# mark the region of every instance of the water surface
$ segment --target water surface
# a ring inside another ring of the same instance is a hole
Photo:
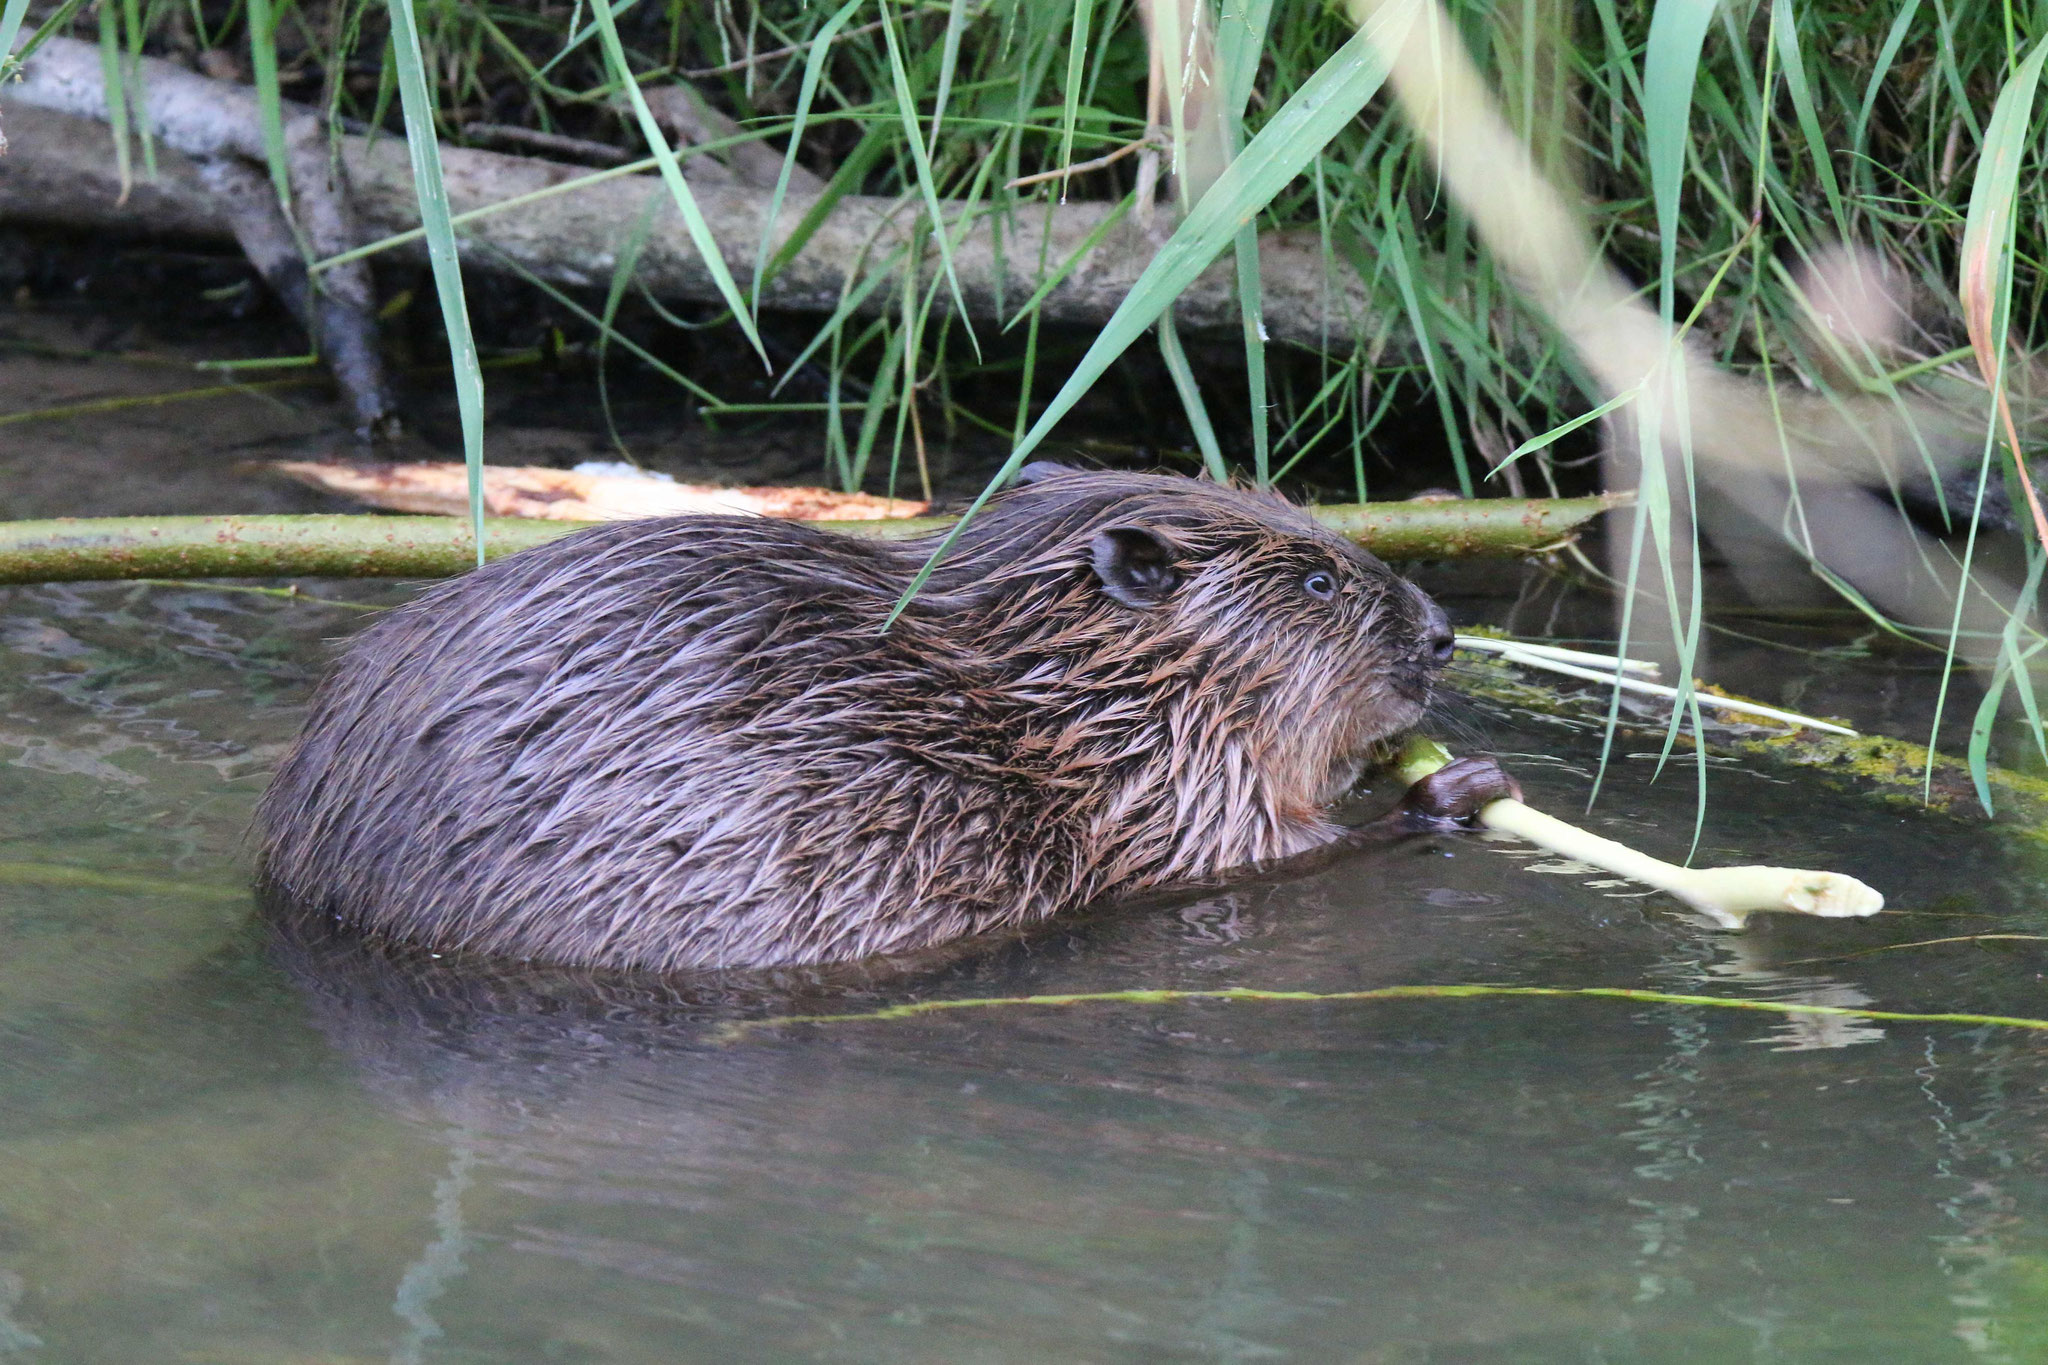
[[[721,1047],[706,1036],[718,1019],[952,996],[1229,985],[1331,991],[1400,983],[1611,985],[1900,1009],[2042,1013],[2038,946],[2000,941],[1870,953],[1928,937],[2041,930],[2037,868],[1997,832],[1875,805],[1794,774],[1718,766],[1703,856],[1839,866],[1882,885],[1898,912],[1853,926],[1777,919],[1742,937],[1709,932],[1662,899],[1506,843],[1426,838],[1298,876],[1108,912],[923,973],[845,981],[638,983],[480,970],[292,939],[258,917],[246,892],[248,813],[336,637],[364,613],[207,587],[92,585],[0,593],[0,1286],[0,1356],[31,1361],[1253,1360],[1529,1361],[2037,1359],[2048,1338],[2047,1062],[2039,1034],[1571,1000],[1077,1006],[777,1030]],[[1598,737],[1566,726],[1478,715],[1539,803],[1567,812],[1582,803]],[[1620,760],[1592,823],[1658,852],[1680,852],[1692,826],[1692,786]]]

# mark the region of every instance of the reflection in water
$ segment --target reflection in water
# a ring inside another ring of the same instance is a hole
[[[435,1239],[407,1269],[398,1286],[393,1310],[406,1324],[406,1332],[391,1357],[393,1365],[416,1365],[425,1358],[426,1345],[444,1335],[431,1313],[433,1303],[463,1271],[463,1258],[468,1241],[462,1218],[462,1196],[468,1188],[475,1157],[469,1139],[458,1129],[446,1138],[451,1152],[449,1172],[435,1184],[433,1196]]]
[[[1937,1057],[1941,1046],[1931,1035],[1924,1042],[1924,1064],[1918,1072],[1939,1140],[1935,1168],[1941,1211],[1953,1227],[1932,1237],[1940,1269],[1952,1282],[1949,1298],[1958,1311],[1954,1335],[1977,1355],[1994,1362],[2020,1362],[2000,1328],[2042,1331],[2040,1322],[2001,1324],[1993,1284],[2015,1262],[2002,1244],[2003,1234],[2023,1225],[2019,1202],[2003,1188],[1995,1173],[2019,1168],[2018,1155],[2000,1141],[2012,1061],[2001,1048],[1984,1046],[1989,1042],[1981,1033],[1955,1040],[1976,1062],[1962,1068],[1961,1084],[1978,1083],[1981,1111],[1975,1119],[1959,1116],[1937,1091],[1945,1070]],[[2039,1090],[2040,1078],[2035,1073],[2032,1088]]]
[[[25,1353],[43,1344],[41,1339],[13,1320],[12,1314],[19,1303],[24,1290],[24,1279],[14,1271],[0,1271],[0,1355]]]
[[[1715,979],[1742,983],[1754,988],[1750,993],[1762,999],[1850,1008],[1873,1006],[1878,1002],[1856,985],[1826,976],[1792,972],[1777,967],[1747,939],[1736,935],[1727,941],[1727,959],[1706,965],[1705,971]],[[1773,1051],[1800,1051],[1833,1049],[1884,1040],[1887,1032],[1879,1022],[1842,1016],[1801,1014],[1788,1016],[1773,1026],[1768,1043]]]
[[[1637,1018],[1651,1027],[1660,1021],[1670,1040],[1665,1054],[1653,1069],[1636,1077],[1642,1087],[1622,1106],[1640,1116],[1634,1128],[1622,1134],[1644,1158],[1633,1167],[1637,1179],[1653,1183],[1650,1189],[1629,1198],[1639,1215],[1630,1228],[1640,1243],[1634,1260],[1637,1272],[1636,1304],[1649,1303],[1671,1293],[1688,1293],[1692,1286],[1675,1267],[1684,1265],[1685,1239],[1689,1224],[1700,1216],[1700,1209],[1680,1196],[1680,1191],[1702,1162],[1702,1128],[1697,1116],[1702,1055],[1709,1033],[1698,1009],[1678,1007]],[[1677,993],[1698,993],[1702,952],[1689,946],[1655,964],[1650,975],[1660,988]]]
[[[1913,1236],[1892,1240],[1898,1263],[1811,1226],[1804,1204],[1865,1201],[1913,1224],[1888,1175],[1832,1160],[1787,1211],[1782,1188],[1747,1194],[1744,1122],[1789,1132],[1814,1118],[1793,1087],[1768,1116],[1730,1102],[1772,1078],[1752,1020],[1733,1030],[1703,1009],[1651,1009],[1602,1041],[1566,1010],[1527,1040],[1503,1037],[1485,1018],[1451,1010],[1421,1021],[1193,1009],[1157,1019],[1044,1013],[968,1025],[946,1020],[711,1049],[701,1042],[721,1019],[868,1005],[909,990],[969,994],[1016,963],[960,968],[974,978],[845,986],[803,980],[677,983],[449,965],[287,929],[274,950],[320,1029],[387,1109],[444,1144],[430,1247],[402,1271],[399,1311],[410,1327],[394,1359],[431,1359],[435,1332],[472,1340],[480,1311],[515,1321],[598,1288],[622,1313],[604,1339],[649,1348],[671,1326],[649,1314],[664,1292],[684,1292],[699,1329],[764,1335],[793,1351],[817,1325],[853,1359],[894,1358],[921,1338],[980,1341],[996,1359],[1063,1358],[1100,1339],[1217,1359],[1262,1359],[1364,1339],[1515,1352],[1600,1340],[1636,1359],[1667,1358],[1653,1341],[1674,1330],[1696,1350],[1731,1332],[1763,1351],[1838,1290],[1837,1274],[1910,1280]],[[1214,949],[1205,914],[1102,926],[1087,951],[1114,957],[1163,928],[1198,962]],[[1670,950],[1646,972],[1664,988],[1698,990],[1726,939]],[[455,1266],[471,1265],[453,1325],[429,1306]],[[1561,1046],[1580,1050],[1564,1092],[1531,1084]],[[1631,1113],[1625,1163],[1600,1158],[1616,1109]],[[1254,922],[1261,896],[1238,892]]]

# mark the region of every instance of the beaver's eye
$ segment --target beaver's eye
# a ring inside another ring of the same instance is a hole
[[[1326,600],[1334,595],[1336,588],[1334,577],[1326,571],[1315,571],[1305,577],[1302,584],[1305,591],[1315,598]]]

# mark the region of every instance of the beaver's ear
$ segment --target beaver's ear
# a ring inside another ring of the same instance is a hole
[[[1122,604],[1136,608],[1152,608],[1167,600],[1180,581],[1171,547],[1152,532],[1141,527],[1127,526],[1106,529],[1095,536],[1091,546],[1092,567],[1106,594]]]

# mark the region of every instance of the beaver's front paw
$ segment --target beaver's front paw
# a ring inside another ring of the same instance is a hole
[[[1417,823],[1434,826],[1470,823],[1486,805],[1501,799],[1521,800],[1521,788],[1493,758],[1463,757],[1412,784],[1403,802],[1403,813]]]

